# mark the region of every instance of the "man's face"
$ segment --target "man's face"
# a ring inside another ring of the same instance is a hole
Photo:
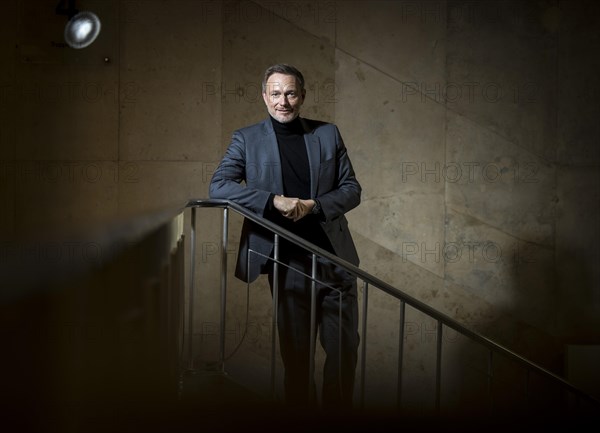
[[[287,123],[292,121],[299,115],[300,109],[304,101],[304,94],[300,89],[295,76],[275,73],[268,77],[263,98],[268,110],[269,114],[278,121],[282,123]]]

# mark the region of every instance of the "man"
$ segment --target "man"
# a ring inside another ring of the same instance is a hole
[[[234,131],[231,142],[210,183],[210,197],[231,200],[349,262],[358,266],[359,260],[344,214],[360,204],[361,188],[356,178],[343,141],[336,126],[328,123],[300,118],[299,114],[306,95],[303,76],[294,66],[278,64],[268,68],[263,77],[262,94],[269,116],[265,121]],[[359,339],[357,321],[356,279],[342,269],[323,259],[318,260],[317,320],[320,342],[326,353],[322,398],[324,407],[351,408]],[[284,365],[284,384],[286,401],[293,405],[309,404],[309,371],[311,279],[311,253],[283,239],[280,244],[280,260],[278,284],[278,328],[281,354]],[[245,219],[242,229],[236,276],[245,281],[253,281],[262,273],[267,273],[273,290],[273,248],[273,233]],[[259,252],[248,260],[248,249]],[[342,313],[341,332],[339,326],[340,301]]]

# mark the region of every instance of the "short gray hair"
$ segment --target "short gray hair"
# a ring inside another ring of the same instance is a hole
[[[270,76],[277,73],[294,76],[298,82],[301,92],[304,92],[305,88],[305,83],[304,78],[302,74],[298,69],[291,65],[282,63],[280,64],[276,64],[271,66],[265,71],[262,83],[262,92],[264,93],[266,90],[266,84]]]

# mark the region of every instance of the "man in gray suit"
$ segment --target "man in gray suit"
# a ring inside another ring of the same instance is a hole
[[[344,214],[360,204],[361,188],[336,125],[298,117],[306,95],[304,79],[301,73],[292,65],[278,64],[267,68],[263,79],[262,90],[269,117],[262,122],[234,131],[231,142],[211,181],[209,197],[231,200],[272,221],[303,238],[357,266],[359,259]],[[324,408],[351,408],[359,340],[358,326],[356,278],[324,259],[318,259],[317,321],[320,341],[326,353],[322,398]],[[284,382],[286,400],[289,404],[303,406],[309,403],[309,371],[311,280],[303,275],[311,275],[311,254],[283,239],[280,245],[280,260],[278,284],[278,328],[281,354],[285,369]],[[241,280],[253,282],[261,273],[266,273],[273,288],[273,234],[246,219],[242,228],[236,275]],[[249,249],[259,252],[248,259]],[[339,321],[340,301],[342,314],[341,330]]]

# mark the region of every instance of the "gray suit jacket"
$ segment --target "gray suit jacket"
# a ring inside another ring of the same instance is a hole
[[[301,118],[310,168],[311,198],[319,198],[324,218],[322,226],[337,256],[355,265],[359,264],[359,258],[348,228],[348,224],[344,214],[355,207],[360,203],[361,187],[357,180],[342,139],[337,127],[333,124]],[[270,118],[261,122],[238,130],[233,133],[232,140],[221,162],[213,175],[209,190],[209,197],[219,199],[228,199],[239,204],[263,217],[271,193],[283,195],[283,184],[280,157],[277,141]],[[273,234],[245,219],[242,229],[236,272],[236,276],[245,281],[253,281],[263,272],[267,259],[253,254],[250,258],[250,269],[247,269],[249,248],[269,258],[273,247]]]

